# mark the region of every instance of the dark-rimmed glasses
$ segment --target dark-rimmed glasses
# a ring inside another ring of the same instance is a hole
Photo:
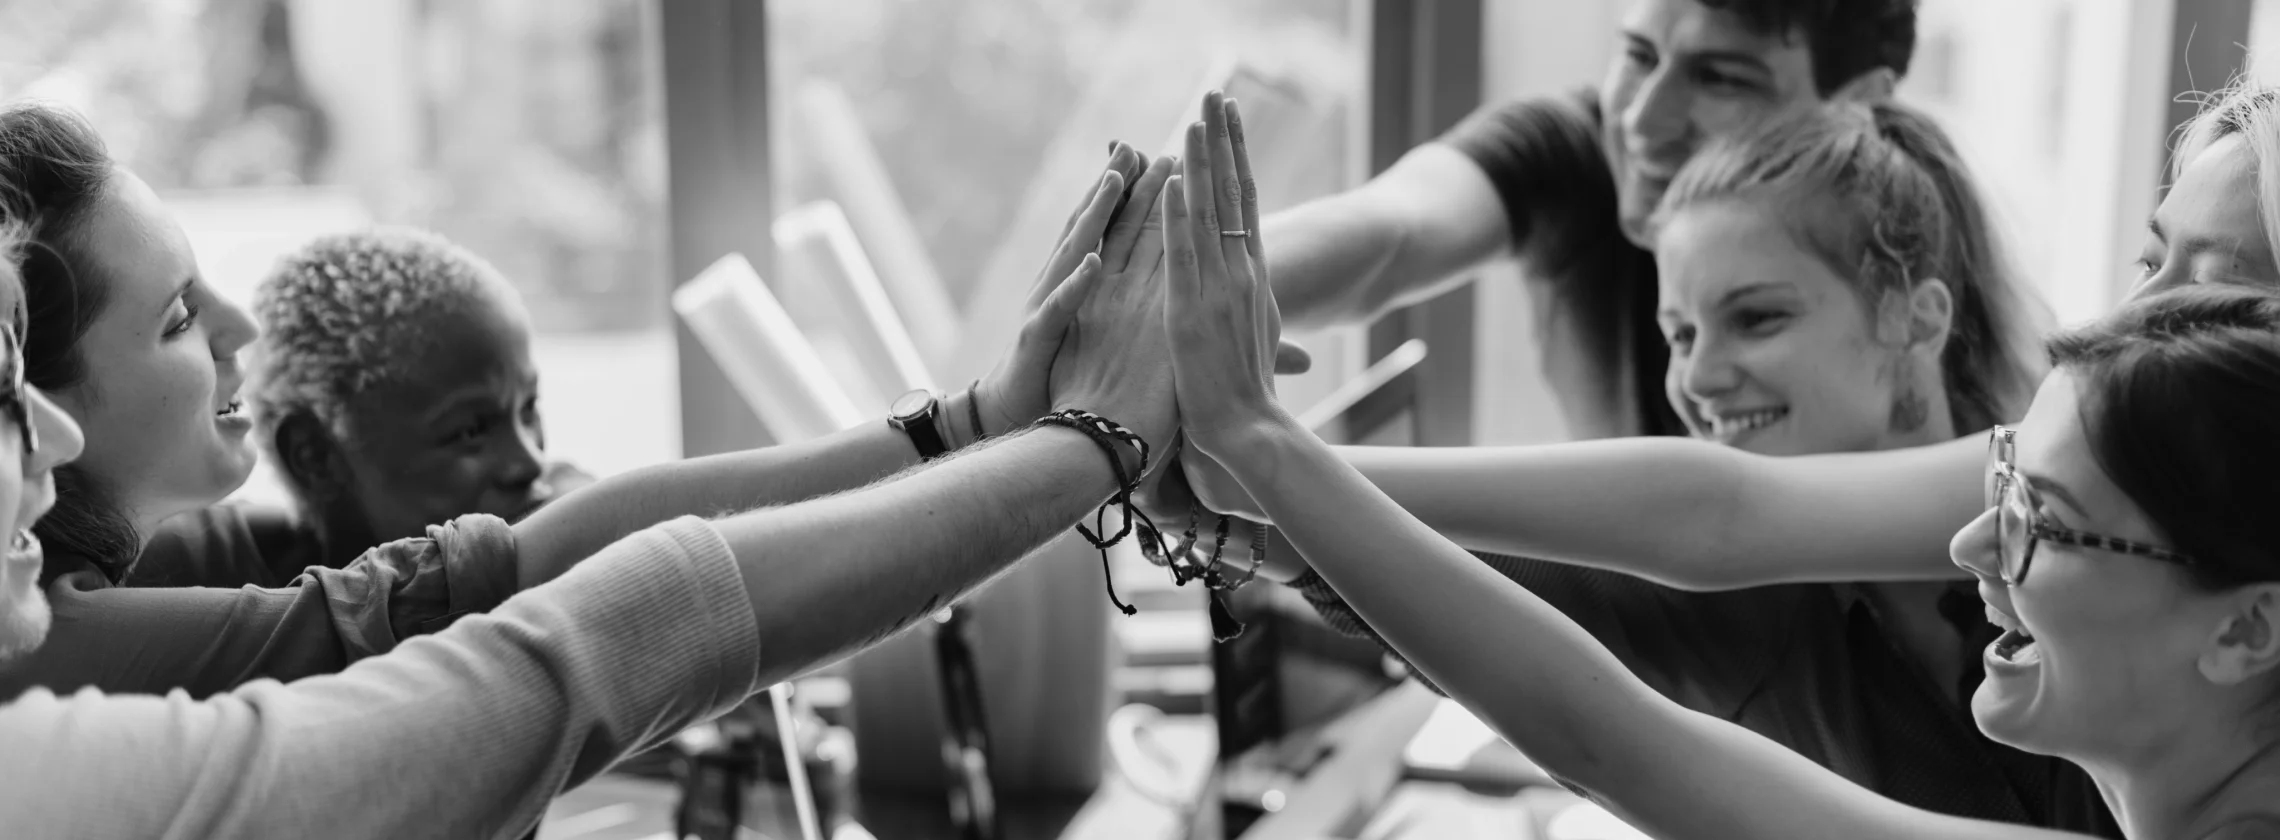
[[[15,326],[0,326],[0,390],[0,413],[17,425],[23,445],[24,454],[29,455],[36,451],[38,446],[36,432],[30,417],[23,348]]]
[[[2126,554],[2187,566],[2196,565],[2198,561],[2188,555],[2162,547],[2051,525],[2039,516],[2040,499],[2033,487],[2019,476],[2014,460],[2015,430],[1996,425],[1990,440],[1989,456],[1992,487],[1991,498],[1997,511],[1998,551],[2001,577],[2012,586],[2021,584],[2029,570],[2038,541],[2044,540]]]

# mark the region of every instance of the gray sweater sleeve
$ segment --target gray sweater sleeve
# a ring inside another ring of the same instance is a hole
[[[489,614],[469,616],[442,633],[409,640],[388,654],[365,659],[341,673],[284,684],[263,680],[199,701],[178,690],[165,696],[108,696],[90,689],[63,698],[36,689],[0,710],[0,809],[12,835],[47,837],[517,837],[534,827],[552,796],[689,725],[719,715],[760,689],[758,629],[732,553],[716,531],[699,519],[684,518],[637,533],[609,547],[552,583],[520,594]]]

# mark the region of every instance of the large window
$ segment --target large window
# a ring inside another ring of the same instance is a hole
[[[862,327],[834,314],[828,286],[874,280],[899,305],[899,314],[937,384],[956,385],[981,372],[1018,320],[1021,297],[1087,182],[1099,174],[1112,139],[1154,154],[1166,153],[1207,89],[1221,87],[1244,106],[1267,212],[1340,190],[1354,181],[1357,140],[1351,129],[1362,70],[1352,3],[1303,0],[1068,2],[1053,0],[786,0],[768,4],[771,147],[774,155],[777,261],[769,285],[807,331],[859,408],[883,406],[895,387],[858,374]],[[1322,372],[1285,386],[1294,403],[1310,403],[1353,365],[1340,338],[1314,337]]]
[[[243,304],[278,255],[315,235],[377,223],[430,227],[488,258],[520,289],[533,315],[551,453],[603,474],[674,457],[680,450],[662,256],[664,166],[653,11],[645,0],[469,0],[465,2],[254,0],[11,0],[0,3],[0,34],[12,59],[0,65],[0,90],[70,106],[92,119],[117,158],[160,191],[189,232],[205,275],[225,294]],[[243,492],[274,499],[278,487],[264,474]]]

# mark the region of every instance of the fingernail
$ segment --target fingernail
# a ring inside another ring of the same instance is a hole
[[[1243,138],[1242,125],[1236,101],[1231,99],[1225,102],[1224,108],[1229,132],[1233,141],[1238,144],[1242,144]]]
[[[1120,141],[1115,140],[1111,140],[1108,146],[1109,153],[1112,157],[1118,152],[1121,145]]]

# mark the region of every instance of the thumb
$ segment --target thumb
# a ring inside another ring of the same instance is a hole
[[[1275,354],[1274,373],[1281,375],[1293,375],[1307,373],[1311,368],[1311,355],[1305,348],[1286,339],[1279,341]]]

